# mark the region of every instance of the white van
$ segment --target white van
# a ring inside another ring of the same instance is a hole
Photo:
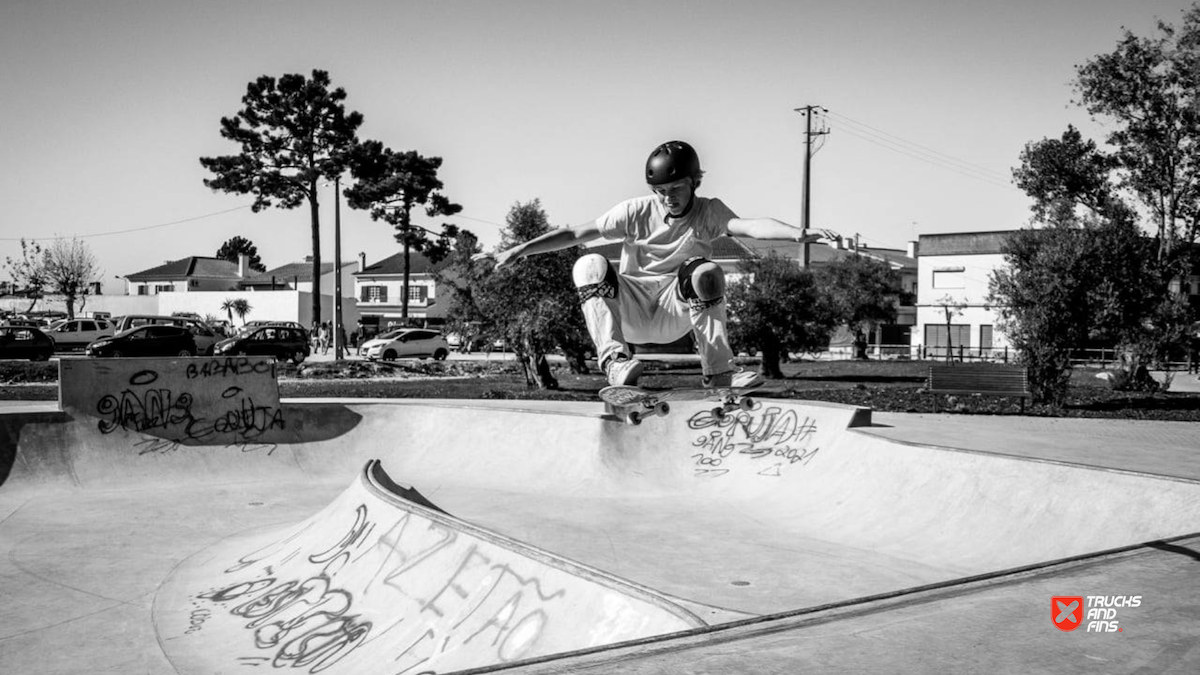
[[[128,315],[114,318],[115,329],[117,333],[133,328],[150,324],[160,324],[180,326],[188,329],[194,336],[198,355],[209,356],[213,354],[213,347],[222,337],[201,319],[183,316],[139,315]]]

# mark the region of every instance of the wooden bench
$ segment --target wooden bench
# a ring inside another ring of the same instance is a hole
[[[929,366],[927,385],[927,391],[934,395],[934,411],[938,412],[938,403],[937,394],[947,394],[968,395],[977,394],[1020,398],[1021,412],[1024,412],[1025,399],[1033,399],[1028,384],[1028,372],[1024,367],[1003,365],[967,364],[933,364]]]

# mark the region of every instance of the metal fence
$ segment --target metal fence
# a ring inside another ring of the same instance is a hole
[[[995,363],[1008,363],[1016,360],[1017,352],[1010,347],[984,348],[963,345],[949,347],[939,346],[886,344],[871,344],[866,349],[866,354],[870,359],[893,360],[916,360]],[[1112,348],[1074,349],[1072,356],[1072,366],[1108,368],[1120,362],[1120,351]],[[1195,370],[1200,364],[1190,363],[1185,355],[1157,365],[1162,368],[1170,370]],[[855,348],[851,346],[832,347],[821,355],[833,360],[855,358]]]

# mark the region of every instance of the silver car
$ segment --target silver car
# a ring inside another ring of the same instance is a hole
[[[398,358],[410,358],[417,357],[444,360],[451,353],[446,338],[440,333],[429,329],[407,328],[385,332],[364,343],[361,348],[361,353],[369,359],[394,360]]]
[[[54,340],[57,351],[82,350],[90,343],[102,337],[115,335],[114,325],[108,321],[97,319],[78,319],[62,320],[57,322],[45,332]]]

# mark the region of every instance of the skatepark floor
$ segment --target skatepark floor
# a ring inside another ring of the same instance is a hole
[[[656,442],[690,444],[694,432],[669,426],[704,414],[687,408],[633,429],[606,419],[599,403],[291,400],[283,402],[317,426],[330,412],[354,431],[320,443],[224,448],[213,457],[185,447],[131,458],[115,454],[125,447],[48,404],[0,403],[16,458],[0,499],[0,672],[59,673],[91,672],[140,673],[214,672],[211,664],[176,646],[186,639],[165,629],[176,610],[207,618],[196,607],[173,608],[165,588],[207,582],[199,574],[210,551],[232,550],[318,516],[360,475],[362,457],[383,457],[382,470],[463,522],[532,548],[527,556],[557,555],[629,583],[632,596],[645,592],[698,618],[687,627],[610,644],[576,647],[523,659],[477,663],[451,672],[754,673],[833,672],[1200,673],[1200,519],[1200,426],[1185,423],[872,413],[869,426],[845,428],[831,422],[820,460],[843,448],[846,458],[816,481],[795,483],[805,494],[766,492],[731,481],[712,489],[661,480]],[[1119,610],[1120,632],[1060,631],[1047,615],[1053,596],[1140,596],[1139,607]],[[1031,476],[1053,475],[1036,490],[1073,489],[1064,512],[1097,514],[1056,530],[1021,509],[1024,500],[1058,504],[1044,494],[1011,495]],[[951,470],[980,517],[940,538],[923,536],[964,504],[931,499]],[[1125,539],[1104,539],[1125,513],[1162,507],[1142,490],[1180,495],[1162,515],[1178,522],[1158,532],[1136,522]],[[878,459],[900,486],[882,505],[842,503],[857,481],[880,480],[869,464]],[[802,411],[823,422],[842,413],[831,406]],[[267,662],[241,655],[237,670],[247,671]],[[1007,544],[982,553],[992,531]],[[400,664],[384,665],[376,672],[404,672]],[[1050,534],[1079,541],[1056,546]]]

